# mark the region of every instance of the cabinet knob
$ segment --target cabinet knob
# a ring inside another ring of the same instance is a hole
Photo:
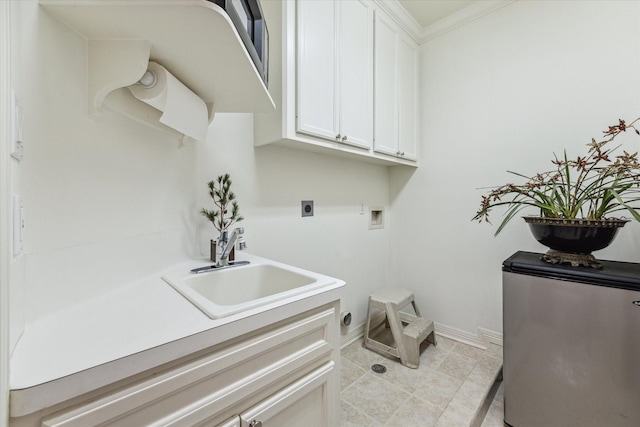
[[[262,427],[262,423],[261,421],[253,420],[249,425],[249,427]]]
[[[340,139],[341,138],[341,134],[337,134],[335,138],[336,139]]]
[[[347,136],[345,136],[347,135],[343,136],[341,140],[344,141],[348,140],[347,139]]]

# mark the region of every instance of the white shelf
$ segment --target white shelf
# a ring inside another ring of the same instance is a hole
[[[150,59],[163,66],[207,103],[211,119],[214,112],[270,112],[275,106],[244,45],[226,12],[216,5],[204,0],[39,0],[40,5],[51,14],[89,40],[89,96],[90,114],[100,113],[103,103],[113,106],[130,103],[126,98],[130,96],[132,105],[141,104],[132,95],[120,93],[114,96],[117,100],[107,98],[111,93],[136,82],[143,74]],[[140,114],[145,122],[149,112]]]

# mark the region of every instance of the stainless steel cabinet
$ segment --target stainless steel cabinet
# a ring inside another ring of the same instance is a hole
[[[505,262],[505,269],[503,273],[505,422],[515,427],[638,427],[640,422],[640,264],[603,262],[604,268],[600,270],[550,265],[539,260],[540,254],[518,253]]]

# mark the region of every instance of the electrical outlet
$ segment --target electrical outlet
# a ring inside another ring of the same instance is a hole
[[[302,217],[306,217],[315,215],[314,214],[314,202],[312,201],[301,201],[302,215]]]

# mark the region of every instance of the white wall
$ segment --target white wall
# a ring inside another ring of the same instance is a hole
[[[40,8],[36,1],[12,2],[12,83],[24,111],[24,160],[20,163],[13,161],[14,192],[23,198],[26,225],[23,254],[15,260],[12,270],[12,305],[14,324],[20,324],[22,315],[26,323],[118,285],[123,281],[136,279],[158,268],[161,263],[173,261],[184,252],[184,248],[156,249],[158,241],[180,243],[187,217],[195,198],[195,178],[190,172],[197,162],[193,146],[178,151],[175,140],[107,111],[97,119],[88,118],[86,41]]]
[[[23,254],[13,261],[11,271],[11,317],[12,347],[30,322],[43,321],[64,308],[159,271],[186,256],[208,255],[205,242],[214,236],[213,229],[199,213],[201,207],[210,207],[206,183],[223,173],[230,173],[242,213],[249,252],[347,280],[343,305],[354,313],[354,325],[363,322],[367,295],[388,282],[390,230],[367,230],[367,215],[360,215],[360,205],[389,205],[389,177],[387,168],[304,152],[272,147],[253,149],[253,114],[217,114],[205,143],[192,143],[181,149],[173,138],[108,111],[93,120],[87,114],[86,41],[40,8],[35,0],[12,2],[12,82],[25,112],[24,134],[25,160],[12,163],[13,192],[24,197],[26,232]],[[300,200],[315,200],[315,217],[301,219]]]
[[[230,172],[242,215],[246,218],[243,224],[249,252],[343,279],[347,282],[342,301],[343,308],[352,310],[354,326],[364,321],[368,294],[388,283],[390,229],[368,230],[368,214],[360,215],[360,204],[388,206],[389,202],[389,181],[387,168],[309,152],[271,146],[253,148],[253,115],[219,114],[211,125],[208,144],[198,144],[198,207],[213,207],[205,184],[222,173]],[[201,250],[206,253],[208,239],[215,235],[213,227],[202,216],[198,222]],[[301,217],[301,200],[314,200],[314,217]]]
[[[556,2],[518,1],[493,13],[426,43],[421,48],[421,81],[422,125],[421,166],[410,178],[404,170],[392,170],[392,209],[395,216],[403,219],[392,224],[392,245],[395,249],[392,276],[415,291],[424,306],[423,313],[441,323],[475,335],[479,327],[501,332],[501,262],[517,250],[544,252],[545,248],[534,241],[523,221],[516,219],[496,238],[492,237],[496,226],[471,222],[484,192],[477,188],[505,184],[513,179],[505,171],[509,169],[532,175],[551,167],[552,154],[566,148],[572,157],[585,153],[585,145],[619,118],[631,120],[640,115],[640,3],[605,1]],[[600,258],[639,262],[640,256],[639,223],[626,225],[611,248],[595,253]],[[500,224],[502,211],[495,211],[492,222]],[[640,138],[630,140],[634,150],[640,149]]]

